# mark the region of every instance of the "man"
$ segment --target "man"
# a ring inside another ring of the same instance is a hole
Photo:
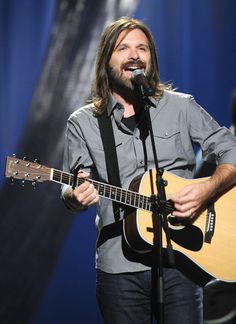
[[[193,217],[208,199],[236,182],[236,142],[229,130],[220,127],[194,100],[191,96],[172,91],[170,87],[160,83],[156,52],[153,38],[148,28],[140,21],[126,17],[122,17],[108,26],[101,37],[97,53],[95,77],[92,103],[75,111],[69,118],[66,137],[64,160],[64,170],[71,171],[78,163],[83,165],[83,171],[78,174],[84,179],[88,177],[98,179],[103,182],[108,182],[104,151],[98,124],[98,120],[103,113],[110,118],[114,134],[121,186],[127,189],[134,177],[155,166],[149,132],[146,125],[147,116],[143,107],[143,97],[139,86],[133,83],[131,76],[134,70],[142,69],[147,77],[150,87],[155,90],[155,94],[149,98],[156,107],[149,108],[158,158],[159,166],[182,177],[194,178],[195,157],[192,142],[200,143],[204,158],[217,161],[218,166],[214,174],[209,180],[186,186],[171,196],[175,209],[173,215],[182,218]],[[105,323],[150,323],[152,314],[156,315],[157,303],[153,307],[152,293],[153,289],[151,269],[153,265],[148,255],[141,255],[132,250],[126,243],[122,235],[122,219],[127,210],[125,206],[119,207],[119,219],[114,215],[112,201],[99,197],[97,191],[90,182],[85,181],[75,189],[64,185],[62,192],[66,205],[73,210],[83,210],[93,204],[97,203],[96,223],[98,231],[98,237],[96,258],[97,278],[97,297],[102,315]],[[164,269],[164,313],[165,323],[202,323],[202,289],[178,270],[167,266]]]

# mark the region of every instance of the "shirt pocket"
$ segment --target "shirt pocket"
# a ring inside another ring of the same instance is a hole
[[[166,163],[166,164],[170,164],[174,162],[178,159],[182,159],[184,153],[183,148],[183,144],[181,138],[181,134],[180,129],[176,127],[176,128],[161,129],[155,130],[153,132],[156,145],[157,154],[160,160]]]

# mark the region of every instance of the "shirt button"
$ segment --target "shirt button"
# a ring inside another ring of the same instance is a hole
[[[144,165],[144,161],[140,161],[141,166],[143,163]]]
[[[168,132],[165,132],[165,136],[168,136]]]

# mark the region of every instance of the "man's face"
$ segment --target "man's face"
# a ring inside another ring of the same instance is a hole
[[[115,91],[120,88],[127,90],[133,90],[134,88],[131,78],[132,72],[136,69],[144,69],[146,76],[150,75],[151,55],[148,40],[146,36],[139,28],[131,30],[124,30],[119,36],[109,62],[109,77],[113,87],[114,92]]]

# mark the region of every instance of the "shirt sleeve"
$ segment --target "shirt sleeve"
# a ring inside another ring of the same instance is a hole
[[[71,117],[68,119],[65,137],[64,151],[63,160],[63,170],[67,172],[71,172],[75,165],[80,164],[81,165],[81,169],[91,174],[91,167],[93,163],[88,150],[85,140],[83,139],[82,132],[76,118]],[[87,207],[71,204],[71,202],[66,200],[65,193],[69,186],[64,184],[61,188],[61,196],[66,206],[71,210],[78,211],[87,209]]]
[[[225,163],[234,164],[232,165],[236,166],[236,138],[232,134],[229,129],[225,127],[221,127],[213,118],[210,114],[205,111],[199,104],[197,104],[194,98],[190,96],[189,99],[188,109],[186,111],[188,122],[190,135],[192,139],[200,145],[202,152],[202,156],[204,161],[211,162],[215,162],[217,165]]]

